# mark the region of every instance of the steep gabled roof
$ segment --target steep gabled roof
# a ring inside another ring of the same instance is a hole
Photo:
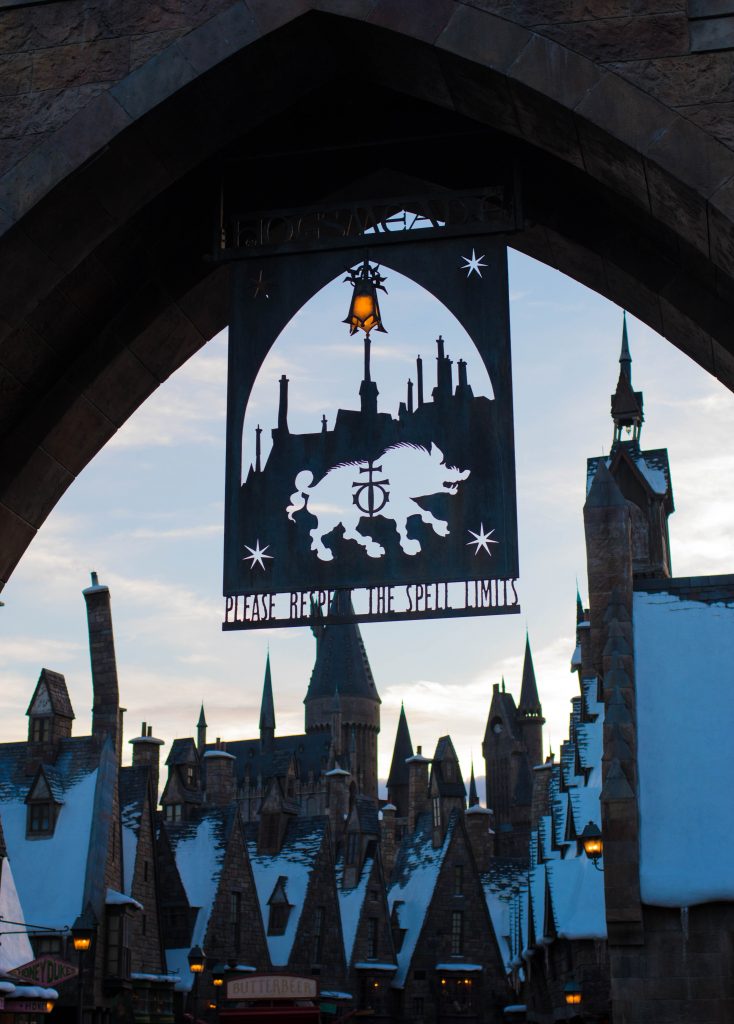
[[[316,659],[305,701],[321,697],[331,697],[338,687],[341,696],[355,696],[380,702],[367,655],[359,628],[356,624],[344,625],[326,625],[318,644]],[[336,614],[354,614],[350,593],[337,591],[333,600],[331,610]]]
[[[267,932],[268,902],[279,880],[283,878],[288,901],[292,907],[284,934],[267,936],[268,950],[274,967],[283,967],[288,964],[307,895],[316,858],[328,838],[328,819],[321,817],[291,819],[288,823],[280,852],[274,855],[258,853],[257,844],[258,825],[254,823],[245,827],[248,850],[263,921]]]
[[[179,765],[194,764],[198,763],[198,756],[195,740],[191,737],[173,739],[166,763],[168,765]]]
[[[305,783],[311,773],[316,778],[328,768],[331,739],[330,733],[316,732],[309,734],[299,734],[287,736],[274,736],[272,748],[265,752],[262,749],[260,739],[227,741],[227,752],[236,758],[236,773],[239,784],[248,775],[254,785],[259,775],[266,781],[271,772],[282,772],[290,757],[294,756],[297,764],[298,776]]]
[[[542,711],[538,692],[528,634],[526,631],[526,643],[522,678],[521,693],[518,709],[520,713],[529,713],[536,715]]]
[[[388,897],[390,913],[397,915],[399,927],[404,931],[404,938],[398,956],[398,967],[393,984],[401,989],[404,985],[413,956],[435,889],[443,861],[450,846],[458,818],[457,812],[453,812],[451,816],[443,843],[437,848],[433,847],[432,816],[425,813],[418,818],[414,832],[404,840],[399,852]]]
[[[259,730],[268,729],[275,729],[275,718],[270,661],[269,651],[267,656],[261,703],[259,726]]]
[[[398,785],[407,785],[409,778],[409,769],[406,763],[407,758],[412,757],[414,752],[404,708],[402,704],[397,728],[392,760],[387,784],[388,788]]]
[[[40,674],[38,681],[26,713],[28,716],[32,713],[37,700],[45,705],[44,690],[48,695],[49,713],[72,719],[75,717],[71,704],[64,675],[43,667]]]

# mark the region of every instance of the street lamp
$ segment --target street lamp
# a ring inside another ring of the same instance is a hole
[[[362,329],[367,337],[373,328],[379,332],[388,333],[382,324],[377,295],[377,289],[387,292],[383,284],[385,277],[379,274],[379,266],[374,267],[370,265],[369,260],[365,259],[361,267],[357,269],[350,269],[344,281],[353,285],[353,291],[348,314],[343,322],[350,325],[350,335],[355,334],[358,329]]]
[[[211,970],[212,976],[212,982],[215,989],[215,1000],[213,1004],[209,1004],[211,1008],[218,1012],[219,1008],[220,993],[224,983],[224,977],[227,970],[227,966],[220,962],[215,965]]]
[[[603,854],[603,839],[602,834],[598,827],[590,820],[580,835],[581,842],[586,855],[598,870],[603,871],[598,862],[601,858]]]
[[[78,993],[77,1020],[78,1024],[83,1024],[83,981],[84,955],[91,947],[97,925],[97,921],[90,904],[88,903],[82,914],[77,917],[71,929],[73,947],[78,952]]]
[[[192,996],[192,1017],[194,1024],[196,1021],[199,979],[204,969],[206,961],[206,957],[204,952],[201,947],[197,945],[191,948],[187,957],[190,971],[193,975]]]
[[[567,1006],[579,1006],[582,1001],[582,992],[580,986],[572,979],[564,986],[564,998]]]

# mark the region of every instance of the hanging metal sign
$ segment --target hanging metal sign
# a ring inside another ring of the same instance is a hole
[[[398,245],[379,247],[366,235],[358,247],[240,261],[231,265],[233,302],[230,319],[224,558],[225,631],[312,624],[316,614],[325,622],[383,621],[518,612],[518,557],[507,271],[505,243],[490,235],[412,240],[407,232]],[[254,459],[243,459],[245,414],[255,379],[269,350],[287,323],[314,294],[339,275],[344,279],[346,326],[327,325],[350,336],[362,378],[356,393],[342,395],[331,427],[325,416],[314,432],[294,433],[289,425],[288,400],[306,383],[280,376],[277,414],[268,425],[273,443],[266,459],[261,456],[261,426],[257,425]],[[382,315],[389,328],[390,272],[404,275],[429,291],[456,317],[476,346],[475,370],[487,371],[492,393],[475,395],[470,364],[461,358],[454,367],[450,338],[410,339],[420,352],[403,400],[393,409],[379,408],[379,384],[390,368],[371,354],[373,336],[388,346]],[[332,601],[335,591],[351,591],[352,602]]]

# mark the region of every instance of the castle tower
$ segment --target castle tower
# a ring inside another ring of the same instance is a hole
[[[344,625],[326,625],[319,633],[315,663],[305,700],[305,727],[308,734],[321,731],[331,731],[334,714],[334,696],[338,688],[341,717],[341,741],[338,747],[343,751],[349,750],[354,729],[355,761],[359,768],[362,793],[377,800],[377,739],[380,728],[380,702],[360,631],[356,624]],[[349,591],[338,591],[334,596],[331,608],[332,613],[345,615],[354,614]]]
[[[261,750],[264,752],[272,750],[274,745],[275,719],[269,651],[266,661],[259,725]]]
[[[394,747],[392,760],[387,784],[389,801],[395,805],[397,818],[407,817],[408,813],[409,781],[409,767],[406,761],[413,756],[413,748],[404,707],[401,703],[401,708]]]
[[[605,462],[628,507],[631,521],[633,569],[636,578],[653,578],[668,577],[672,574],[668,525],[674,506],[667,449],[641,450],[640,441],[643,420],[643,393],[632,388],[632,361],[625,317],[623,324],[619,377],[616,390],[611,399],[611,414],[613,422],[613,439],[609,458],[594,458],[587,460],[587,496],[601,460]]]
[[[542,715],[542,708],[538,693],[528,633],[526,631],[526,642],[520,700],[517,717],[522,741],[525,747],[530,765],[534,766],[542,763],[542,728],[545,721]]]

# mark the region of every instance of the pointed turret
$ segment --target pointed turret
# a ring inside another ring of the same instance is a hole
[[[576,605],[576,622],[577,626],[585,620],[583,603],[580,594],[579,588],[577,582]]]
[[[633,390],[631,380],[631,365],[632,361],[629,346],[625,313],[623,321],[622,343],[620,357],[620,372],[616,390],[611,397],[611,413],[614,424],[614,446],[622,443],[622,432],[625,431],[633,443],[639,443],[641,427],[644,420],[643,405],[643,394]]]
[[[520,701],[518,707],[520,714],[528,714],[537,715],[542,713],[538,692],[528,633],[526,630],[526,639]]]
[[[405,817],[408,813],[409,776],[409,767],[406,760],[412,757],[414,753],[404,707],[401,703],[401,709],[397,728],[392,760],[387,784],[389,801],[397,807],[397,817]]]
[[[356,757],[364,783],[364,793],[377,800],[377,737],[380,726],[379,708],[380,702],[361,634],[356,624],[322,626],[318,634],[316,658],[305,701],[305,724],[307,733],[330,730],[332,726],[333,708],[333,697],[338,687],[341,705],[342,731],[341,750],[348,750],[353,726],[356,734]],[[330,616],[348,616],[354,614],[350,590],[335,592],[330,609]]]
[[[469,807],[473,807],[479,805],[479,799],[475,779],[474,768],[472,759],[471,766],[469,794]]]
[[[265,672],[261,705],[259,726],[261,747],[263,751],[272,749],[274,743],[275,719],[269,651],[268,650]]]
[[[542,706],[539,698],[528,633],[526,631],[526,642],[520,700],[518,707],[518,715],[517,719],[531,767],[542,763],[542,727],[545,721],[542,715]]]
[[[197,748],[200,754],[202,754],[206,746],[207,724],[205,717],[204,706],[202,701],[200,712],[200,715],[197,724]]]

